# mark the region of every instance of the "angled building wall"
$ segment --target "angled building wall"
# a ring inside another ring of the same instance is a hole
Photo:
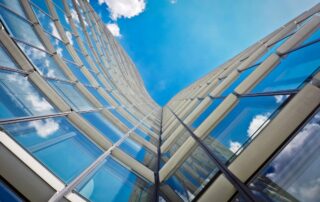
[[[177,94],[162,108],[155,103],[149,95],[133,62],[109,31],[87,1],[79,0],[1,0],[0,5],[1,22],[0,39],[0,128],[0,201],[301,201],[318,201],[317,188],[319,184],[319,165],[320,97],[320,8],[318,4],[251,46]]]

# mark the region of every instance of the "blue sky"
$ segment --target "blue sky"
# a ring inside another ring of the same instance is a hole
[[[319,0],[200,0],[90,0],[91,4],[118,39],[135,63],[149,92],[156,102],[163,106],[175,94],[241,51],[304,11],[316,4]]]

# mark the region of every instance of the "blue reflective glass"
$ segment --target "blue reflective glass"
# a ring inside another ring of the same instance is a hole
[[[0,66],[12,68],[16,69],[20,69],[18,67],[11,57],[7,51],[3,46],[1,42],[0,44]]]
[[[18,39],[24,41],[37,47],[43,49],[45,49],[43,45],[32,26],[29,22],[26,21],[9,11],[2,7],[0,7],[0,13],[3,20],[4,24],[8,30],[9,30],[11,35],[12,35]]]
[[[252,67],[241,72],[237,79],[233,82],[232,82],[230,86],[222,92],[221,96],[227,96],[234,91],[234,90],[241,82],[247,78],[247,76],[251,74],[257,67],[257,66],[253,67]]]
[[[64,117],[57,118],[52,118],[40,120],[3,125],[4,130],[12,137],[55,174],[65,182],[69,182],[76,177],[102,154],[102,151],[93,143],[88,139],[78,130]]]
[[[210,133],[208,137],[204,141],[207,146],[216,154],[218,158],[224,162],[228,161],[233,154],[238,154],[244,144],[253,139],[270,120],[273,113],[276,112],[281,105],[289,97],[286,95],[279,95],[275,96],[249,97],[244,97],[240,98],[239,102],[217,125]]]
[[[42,95],[42,93],[35,87],[32,84],[25,76],[17,73],[5,71],[0,71],[0,92],[1,96],[0,107],[0,118],[10,118],[26,116],[51,114],[57,112],[57,111],[53,105],[49,103],[48,99]]]
[[[155,154],[151,151],[147,149],[141,145],[134,141],[129,138],[128,138],[119,146],[121,150],[122,150],[132,157],[140,162],[152,170],[155,170],[157,161],[157,158]]]
[[[97,90],[96,88],[90,86],[86,86],[86,87],[91,94],[105,107],[109,107],[110,105],[102,95],[100,95],[100,94]]]
[[[161,185],[163,188],[164,189],[169,186],[169,188],[176,192],[179,197],[180,197],[182,201],[190,201],[189,198],[189,196],[186,187],[181,179],[179,179],[176,175],[172,175]]]
[[[84,113],[80,115],[87,120],[90,123],[97,129],[99,130],[101,134],[102,134],[106,137],[113,143],[117,142],[124,134],[115,126],[106,119],[101,113],[97,112],[92,112],[88,113]]]
[[[311,36],[307,38],[301,45],[303,45],[313,41],[318,40],[320,39],[320,30],[318,27],[317,30],[310,35]]]
[[[173,155],[184,143],[190,136],[191,138],[191,134],[184,128],[178,135],[176,139],[172,142],[172,144],[167,152],[163,153],[162,154],[169,158],[173,156]]]
[[[268,49],[266,53],[259,59],[254,63],[256,64],[260,63],[262,62],[270,56],[271,54],[275,53],[276,49],[277,49],[290,37],[285,37],[287,38],[284,38],[279,41],[270,47]]]
[[[305,126],[303,126],[293,139],[286,145],[280,153],[279,153],[258,173],[250,184],[250,188],[254,190],[254,192],[266,201],[308,201],[313,202],[320,201],[319,189],[320,185],[320,175],[319,171],[320,163],[320,155],[319,157],[320,149],[320,111],[309,120]]]
[[[112,158],[110,157],[105,160],[105,162],[99,167],[80,184],[76,189],[80,194],[88,199],[93,202],[120,201],[150,201],[153,193],[149,190],[152,185],[148,182],[140,178],[125,167]]]
[[[289,54],[282,58],[281,63],[277,66],[250,92],[265,92],[285,90],[291,90],[299,88],[305,81],[308,77],[314,73],[319,70],[320,62],[320,54],[319,56],[320,48],[320,43],[316,43],[295,51]]]
[[[133,128],[133,124],[130,122],[122,115],[118,112],[117,111],[116,109],[111,109],[110,112],[124,124],[130,129]]]
[[[84,66],[87,67],[87,68],[92,70],[91,64],[90,66],[87,60],[81,51],[77,50],[76,51],[77,53]]]
[[[141,130],[142,129],[136,128],[134,131],[135,133],[144,139],[148,141],[152,140],[151,139],[151,137]]]
[[[21,16],[25,18],[26,20],[27,18],[23,9],[21,5],[20,0],[0,0],[0,3],[17,13]]]
[[[68,51],[64,43],[58,39],[54,37],[51,35],[47,34],[48,37],[51,43],[59,56],[66,59],[70,61],[73,61],[73,58],[72,57]]]
[[[91,103],[81,94],[74,84],[69,83],[55,80],[48,80],[49,83],[57,92],[70,106],[76,110],[88,110],[93,109],[93,107]]]
[[[224,99],[219,98],[215,98],[208,108],[192,123],[191,127],[192,129],[196,129],[214,110],[218,107],[223,100]]]
[[[40,73],[42,75],[48,77],[61,79],[65,80],[69,80],[68,79],[64,73],[55,61],[52,56],[45,52],[41,50],[34,48],[33,47],[23,43],[17,42],[18,45],[25,54]]]
[[[40,0],[31,0],[32,4],[33,3],[38,7],[48,14],[50,14],[46,1]]]
[[[9,186],[0,178],[0,201],[3,202],[21,202],[25,201]]]
[[[191,148],[191,153],[181,166],[164,182],[165,185],[169,185],[173,191],[174,191],[185,201],[191,201],[202,189],[210,180],[214,176],[218,173],[218,169],[207,154],[200,146],[196,148]]]
[[[60,22],[66,31],[71,32],[72,32],[71,26],[70,25],[69,20],[67,16],[63,10],[61,9],[64,7],[60,7],[60,8],[55,4],[54,3],[54,7],[57,14]],[[64,4],[60,1],[58,2],[61,2],[61,4]],[[53,2],[56,3],[57,1]]]
[[[61,37],[53,21],[50,17],[41,11],[41,10],[34,6],[32,6],[32,8],[37,17],[40,24],[44,30],[45,31],[58,38],[61,40]]]
[[[83,84],[87,85],[91,85],[89,80],[86,77],[82,71],[81,71],[79,66],[71,62],[65,61],[65,62],[74,75],[77,79],[78,80]]]

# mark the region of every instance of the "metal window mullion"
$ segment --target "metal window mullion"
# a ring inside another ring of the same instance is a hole
[[[8,119],[6,119],[0,120],[0,125],[9,124],[17,123],[20,122],[33,121],[43,119],[59,117],[65,116],[71,113],[69,110],[68,112],[54,113],[56,114],[45,115],[35,116],[23,117]]]
[[[160,127],[159,138],[157,150],[157,165],[155,173],[154,172],[155,178],[155,185],[154,196],[154,200],[155,202],[159,202],[160,183],[159,175],[159,171],[161,167],[160,165],[161,163],[161,145],[162,141],[161,137],[162,133],[162,129],[163,111],[163,107],[161,110]]]
[[[72,181],[63,189],[59,191],[58,191],[50,198],[48,202],[56,202],[60,201],[63,197],[69,193],[89,175],[99,166],[103,163],[106,158],[107,157],[111,154],[113,150],[126,140],[135,129],[141,124],[143,120],[150,116],[155,110],[154,110],[143,118],[139,123],[132,128],[122,137],[106,151],[101,155],[88,167],[79,175]]]
[[[240,179],[233,174],[224,163],[219,160],[213,152],[201,141],[199,137],[194,134],[194,132],[179,118],[168,106],[169,111],[171,111],[176,118],[186,129],[189,132],[191,136],[199,145],[208,155],[218,168],[224,175],[227,179],[243,197],[246,201],[250,201],[254,202],[255,201],[259,201],[257,198],[244,183],[240,181]]]

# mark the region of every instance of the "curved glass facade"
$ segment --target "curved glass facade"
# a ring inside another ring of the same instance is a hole
[[[149,95],[136,68],[125,51],[107,28],[87,1],[83,0],[0,0],[0,94],[0,201],[92,201],[96,202],[117,201],[318,201],[319,176],[316,169],[319,163],[316,156],[319,131],[320,79],[319,29],[320,25],[319,4],[312,8],[245,50],[177,94],[163,107],[158,106]]]

